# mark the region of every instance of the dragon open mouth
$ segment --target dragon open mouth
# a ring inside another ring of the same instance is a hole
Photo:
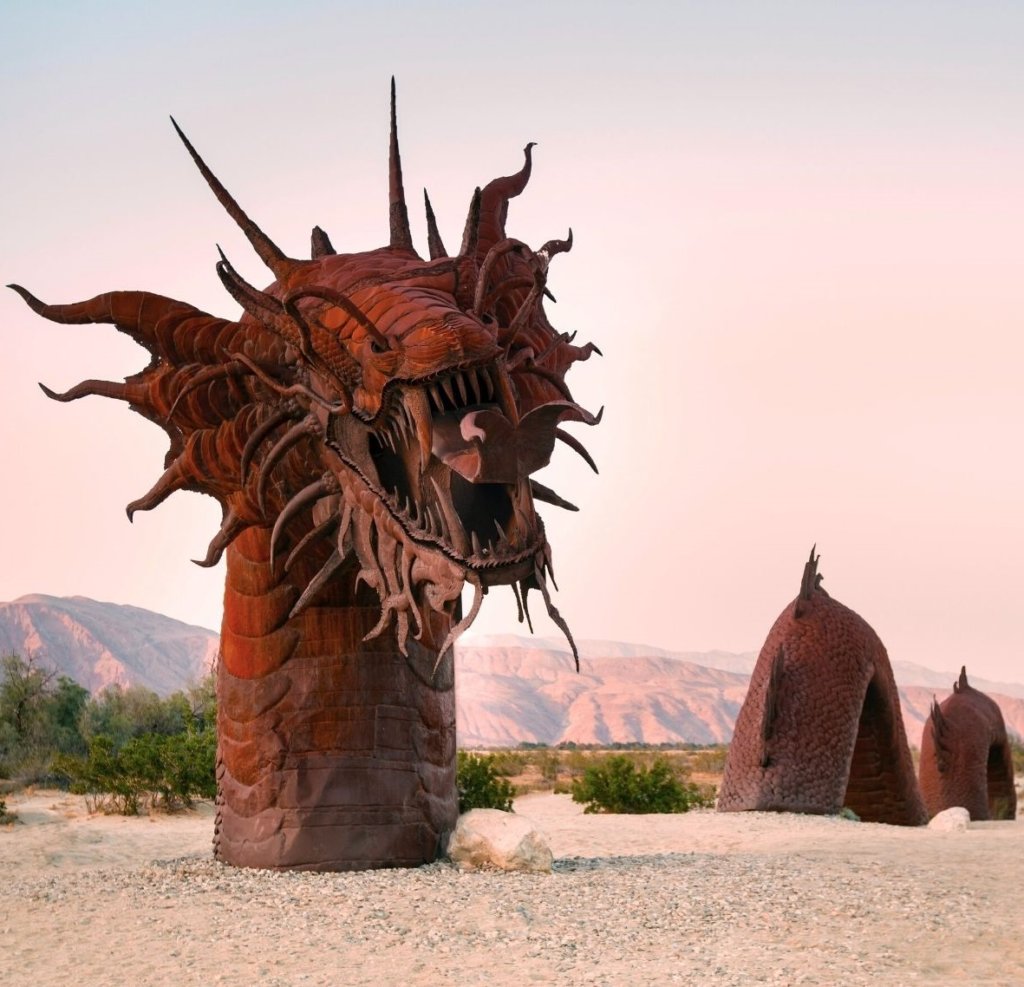
[[[332,422],[335,443],[372,487],[406,533],[418,543],[435,546],[461,564],[478,572],[485,585],[514,581],[523,562],[534,557],[544,542],[543,529],[534,510],[529,473],[546,464],[554,445],[556,420],[563,411],[560,403],[547,414],[530,414],[520,422],[509,399],[506,370],[494,362],[440,373],[422,381],[397,383],[390,387],[380,412],[371,423],[360,423],[348,415]]]

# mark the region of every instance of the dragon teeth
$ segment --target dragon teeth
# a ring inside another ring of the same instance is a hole
[[[476,405],[481,403],[481,386],[475,369],[471,368],[465,373],[468,378],[470,387],[473,393]]]

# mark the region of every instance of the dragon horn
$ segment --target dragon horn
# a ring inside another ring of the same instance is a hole
[[[245,235],[261,259],[279,279],[283,277],[297,262],[287,257],[262,231],[248,216],[216,177],[198,154],[172,116],[172,124],[198,168],[218,200]]]
[[[532,149],[536,142],[529,142],[524,149],[524,165],[515,175],[496,178],[487,184],[481,192],[481,204],[474,237],[476,247],[485,253],[494,244],[505,238],[505,226],[509,200],[519,195],[525,188],[530,178],[532,167]]]
[[[326,256],[336,255],[336,251],[330,241],[328,234],[318,226],[314,226],[311,235],[311,255],[314,260]]]
[[[446,258],[448,255],[441,238],[427,190],[424,188],[424,195],[425,209],[428,228],[428,241],[429,255],[431,260]]]
[[[390,111],[389,187],[390,215],[390,248],[406,250],[415,253],[413,245],[404,191],[397,131],[396,98],[395,79],[392,75],[391,84]]]
[[[460,252],[460,256],[471,260],[475,259],[479,235],[482,194],[481,189],[477,187],[472,198],[464,230]]]

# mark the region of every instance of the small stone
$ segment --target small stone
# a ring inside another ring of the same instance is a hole
[[[449,842],[448,855],[461,869],[492,869],[538,872],[551,872],[553,855],[545,839],[529,820],[515,814],[493,809],[475,809],[460,816]]]
[[[967,830],[970,819],[969,811],[962,807],[951,807],[937,814],[928,824],[928,828],[941,832],[961,832]]]

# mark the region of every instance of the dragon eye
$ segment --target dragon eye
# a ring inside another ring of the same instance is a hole
[[[370,339],[370,348],[373,353],[378,354],[386,352],[388,347],[376,339]]]

